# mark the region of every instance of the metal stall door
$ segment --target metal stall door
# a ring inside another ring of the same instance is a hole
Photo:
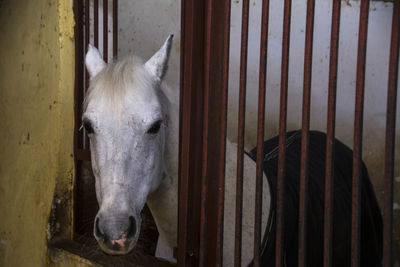
[[[181,36],[181,66],[180,161],[178,247],[178,266],[222,266],[224,180],[227,94],[229,50],[230,0],[217,0],[200,1],[188,0],[182,1]],[[369,5],[369,0],[361,0],[358,37],[357,72],[355,91],[356,99],[355,103],[352,192],[351,251],[351,266],[360,266],[360,239],[361,189],[360,176],[362,160],[362,147],[364,91]],[[400,14],[400,1],[394,1],[388,82],[388,95],[385,164],[384,177],[385,183],[383,261],[384,266],[393,266],[392,255],[394,152],[397,82],[399,50]],[[337,77],[341,0],[332,0],[332,7],[329,76],[325,180],[323,261],[325,266],[332,266],[332,219],[334,194],[333,189],[333,171]],[[307,7],[303,87],[299,208],[299,235],[298,266],[307,266],[306,251],[307,201],[307,161],[309,141],[311,81],[315,0],[307,0]],[[284,0],[279,119],[279,139],[277,195],[276,208],[277,223],[276,236],[276,262],[271,264],[277,266],[284,266],[283,257],[283,219],[285,172],[287,108],[291,11],[292,0]],[[261,28],[257,138],[257,157],[255,211],[254,266],[260,266],[262,174],[265,110],[269,7],[269,0],[263,0]],[[235,266],[241,266],[241,230],[244,139],[247,56],[249,1],[243,0],[240,69],[238,147],[235,253]]]

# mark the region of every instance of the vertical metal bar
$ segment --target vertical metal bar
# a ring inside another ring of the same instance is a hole
[[[334,148],[335,136],[336,100],[337,78],[338,56],[340,21],[341,0],[334,0],[332,8],[331,38],[330,47],[329,83],[328,100],[327,130],[326,159],[325,182],[325,192],[324,215],[324,261],[324,267],[332,267],[332,243],[333,237],[332,233],[333,209],[333,184],[334,170],[333,166],[334,162]]]
[[[181,7],[181,48],[180,115],[179,174],[179,180],[178,223],[178,266],[199,266],[199,261],[200,197],[202,158],[202,144],[197,140],[202,140],[203,95],[204,83],[204,5],[202,1],[187,0],[182,2]]]
[[[99,0],[94,0],[94,46],[97,48],[99,48],[99,25],[98,21],[99,15]]]
[[[354,141],[353,156],[353,172],[352,195],[352,225],[351,256],[351,266],[356,267],[360,266],[360,238],[361,226],[360,222],[361,218],[361,177],[362,155],[362,140],[363,118],[364,90],[366,58],[367,36],[368,25],[369,5],[369,0],[361,0],[360,18],[359,27],[358,53],[357,62],[356,92],[355,115]]]
[[[209,77],[210,73],[211,43],[211,34],[212,8],[212,0],[206,0],[205,3],[205,37],[204,44],[205,48],[204,53],[204,80],[203,109],[203,114],[206,115],[203,120],[203,128],[202,151],[203,154],[202,159],[202,169],[201,192],[201,211],[200,220],[201,218],[200,227],[200,255],[199,266],[205,266],[206,256],[206,252],[207,214],[208,184],[207,173],[207,165],[208,161],[207,157],[208,151],[208,119],[207,114],[209,114],[209,105],[208,101],[209,97],[210,78]]]
[[[83,135],[79,133],[79,128],[81,124],[82,103],[84,91],[84,66],[83,62],[84,54],[84,49],[83,13],[83,1],[74,0],[74,14],[76,23],[74,28],[75,36],[75,90],[74,94],[75,100],[77,107],[75,110],[75,141],[74,139],[75,147],[75,151],[83,147]]]
[[[83,135],[79,134],[79,130],[81,123],[81,119],[84,81],[84,66],[83,62],[84,54],[84,46],[83,15],[84,6],[83,5],[83,1],[78,0],[74,0],[74,6],[73,4],[74,11],[75,25],[74,29],[75,41],[75,74],[74,95],[75,103],[76,107],[74,111],[75,120],[74,139],[74,157],[78,150],[82,148],[83,144]],[[74,236],[76,232],[76,217],[74,217],[73,230]],[[76,169],[76,175],[79,168],[79,163],[75,156],[75,161]],[[74,209],[74,215],[75,213],[75,207]]]
[[[179,99],[180,103],[179,122],[179,151],[178,172],[179,176],[178,193],[178,211],[177,252],[177,260],[178,266],[186,266],[186,261],[187,231],[186,231],[188,223],[188,196],[189,188],[188,177],[189,179],[188,164],[187,160],[183,165],[184,158],[181,155],[189,155],[188,135],[189,137],[191,132],[187,131],[190,129],[189,123],[191,115],[190,110],[186,113],[187,115],[185,120],[183,120],[184,109],[184,103],[188,103],[190,100],[185,93],[184,86],[185,79],[184,70],[185,70],[184,65],[188,70],[189,66],[185,63],[186,57],[186,45],[187,40],[191,40],[186,33],[186,19],[188,11],[185,7],[189,6],[185,3],[190,3],[190,1],[181,1],[181,39],[180,44],[181,48],[180,59],[180,95]]]
[[[186,1],[181,1],[181,39],[180,46],[181,44],[180,65],[180,93],[179,132],[179,156],[178,171],[179,175],[178,196],[178,222],[177,241],[178,245],[177,250],[177,260],[178,266],[186,266],[186,250],[187,240],[188,210],[188,199],[189,185],[188,180],[189,176],[188,171],[188,162],[183,163],[184,159],[182,156],[183,154],[187,156],[189,154],[188,137],[189,136],[188,129],[190,129],[189,123],[190,115],[191,115],[190,110],[186,112],[187,116],[185,122],[183,119],[184,109],[184,103],[188,103],[190,100],[184,92],[184,83],[185,79],[184,70],[184,66],[188,67],[185,63],[186,48],[185,44],[187,39],[186,36],[186,15],[188,11],[186,9]],[[184,132],[186,136],[182,136]]]
[[[202,195],[200,239],[200,266],[222,266],[223,225],[225,168],[226,135],[227,101],[229,46],[230,6],[230,0],[209,0],[206,2],[205,15],[205,25],[204,90],[203,131],[202,186]]]
[[[247,65],[248,37],[249,7],[249,0],[243,0],[242,11],[241,41],[240,68],[239,95],[238,127],[238,136],[237,159],[237,168],[236,191],[235,229],[235,240],[234,263],[235,267],[241,267],[242,232],[242,221],[243,199],[243,176],[244,154],[244,136],[245,120],[246,98]]]
[[[284,217],[285,171],[286,145],[286,132],[287,110],[288,75],[289,67],[289,58],[290,36],[291,0],[285,0],[284,9],[282,52],[282,60],[280,102],[279,129],[279,141],[278,164],[277,198],[277,221],[276,244],[276,267],[283,267],[284,243]]]
[[[305,44],[304,70],[303,91],[303,99],[302,122],[301,154],[300,177],[300,187],[299,210],[299,235],[298,266],[303,267],[307,266],[306,261],[307,247],[306,243],[307,215],[307,169],[309,138],[310,116],[310,105],[312,73],[313,34],[314,24],[314,14],[315,0],[307,0],[307,7],[306,29]]]
[[[224,24],[223,31],[224,37],[222,43],[222,82],[221,103],[221,115],[219,141],[220,150],[218,176],[219,174],[218,186],[213,190],[218,192],[221,191],[218,195],[217,216],[217,223],[218,227],[217,230],[219,233],[218,238],[217,249],[220,255],[216,254],[221,259],[220,266],[223,266],[223,235],[224,213],[224,204],[225,182],[225,172],[226,150],[227,124],[228,95],[229,77],[229,59],[230,35],[231,5],[231,1],[228,0],[220,7],[225,11],[223,23]]]
[[[87,52],[89,41],[90,43],[90,2],[89,0],[85,0],[84,9],[84,16],[85,20],[84,24],[85,34],[85,53]],[[88,84],[88,79],[86,79],[86,84]]]
[[[118,0],[113,0],[113,58],[117,58],[118,50]]]
[[[88,45],[90,41],[90,2],[89,0],[85,0],[84,11],[84,28],[85,34],[84,32],[85,45],[84,50],[86,55],[88,49]],[[83,148],[88,150],[89,146],[89,140],[85,130],[84,128],[82,132],[83,136]],[[88,69],[85,69],[84,82],[85,83],[84,92],[85,92],[85,94],[89,87],[89,74],[87,70]],[[79,114],[82,115],[82,114],[83,113]]]
[[[390,267],[393,265],[392,254],[392,240],[393,218],[393,185],[394,173],[395,141],[396,117],[397,89],[398,78],[399,58],[400,28],[400,1],[393,1],[393,9],[392,28],[390,53],[388,85],[387,108],[386,136],[385,147],[385,161],[384,184],[384,215],[383,238],[383,267]]]
[[[262,212],[263,165],[264,156],[263,152],[264,148],[264,136],[265,114],[266,79],[267,65],[268,34],[269,10],[269,0],[263,0],[262,7],[261,32],[260,43],[259,83],[258,104],[257,138],[256,173],[255,205],[254,234],[254,267],[260,267],[261,238]]]
[[[103,58],[105,62],[108,62],[108,0],[103,0]]]

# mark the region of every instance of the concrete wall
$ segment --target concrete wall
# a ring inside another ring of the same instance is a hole
[[[383,196],[383,173],[387,87],[390,33],[392,16],[392,2],[372,1],[370,5],[370,13],[366,75],[363,147],[363,158],[367,164],[378,199],[382,204]],[[168,84],[175,88],[179,87],[180,0],[157,0],[139,1],[119,0],[119,43],[120,57],[132,53],[148,58],[155,52],[170,32],[175,35],[170,67],[166,79]],[[359,11],[360,1],[347,0],[342,2],[338,80],[336,133],[338,138],[351,147],[353,139],[356,69]],[[331,10],[331,0],[316,1],[316,9],[314,36],[313,70],[311,116],[311,129],[326,131]],[[281,60],[283,0],[270,0],[269,44],[268,58],[265,139],[278,134],[280,74]],[[290,51],[288,117],[288,130],[301,128],[301,115],[306,5],[306,0],[292,2],[291,46]],[[256,145],[256,133],[260,24],[261,10],[261,0],[251,0],[250,5],[250,13],[246,129],[246,146],[249,150]],[[242,0],[232,0],[230,60],[228,127],[228,136],[232,141],[236,140],[240,45],[241,16]],[[394,238],[396,254],[400,256],[400,171],[399,165],[400,147],[400,108],[398,108],[397,119],[395,200],[394,209],[395,213]]]
[[[56,182],[72,181],[74,171],[72,154],[73,150],[73,99],[74,77],[74,46],[72,0],[42,0],[38,1],[10,0],[1,0],[0,5],[0,82],[0,242],[0,266],[48,266],[46,233]]]

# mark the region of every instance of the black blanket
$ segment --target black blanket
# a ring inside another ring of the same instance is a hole
[[[323,267],[323,241],[324,199],[326,147],[326,134],[315,131],[310,131],[308,165],[308,190],[307,235],[306,239],[307,245],[307,266]],[[333,266],[350,266],[351,244],[351,222],[352,160],[353,154],[352,150],[336,139],[334,147],[335,151],[334,164],[334,194],[333,217]],[[286,161],[286,173],[284,209],[284,260],[285,266],[297,266],[298,254],[298,228],[300,157],[301,147],[301,131],[287,132]],[[366,267],[381,266],[382,254],[382,218],[372,185],[369,178],[366,166],[362,164],[361,191],[361,266]],[[268,179],[271,195],[270,225],[265,234],[262,245],[261,260],[262,266],[274,266],[275,258],[276,210],[276,194],[278,151],[278,136],[264,142],[264,171]],[[256,147],[248,154],[252,159],[256,160]]]

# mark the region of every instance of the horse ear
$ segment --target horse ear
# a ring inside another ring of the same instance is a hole
[[[167,66],[169,58],[172,43],[173,35],[169,35],[167,39],[161,48],[145,63],[145,67],[155,76],[160,80],[162,80],[167,70]]]
[[[90,44],[88,46],[88,51],[86,54],[85,60],[85,64],[90,76],[90,78],[92,78],[97,75],[100,71],[106,67],[106,63],[104,62],[100,53],[95,47]]]

